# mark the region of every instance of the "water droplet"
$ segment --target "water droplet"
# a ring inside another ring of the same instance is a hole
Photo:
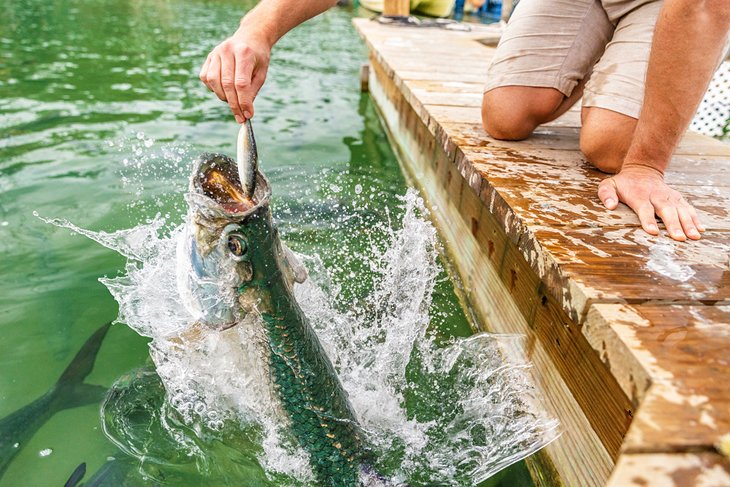
[[[0,223],[1,226],[8,226],[9,224],[9,222],[8,221],[4,221]]]
[[[48,457],[54,451],[50,448],[47,448],[39,451],[39,456],[42,457]]]
[[[357,184],[355,187],[355,193],[359,195],[360,194],[361,194],[363,189],[362,186],[363,185]]]
[[[39,215],[39,213],[35,210],[32,212],[33,216],[38,217]]]

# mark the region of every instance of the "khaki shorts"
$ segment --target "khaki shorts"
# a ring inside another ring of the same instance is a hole
[[[662,4],[662,0],[612,0],[522,0],[516,8],[498,46],[488,71],[485,91],[504,86],[553,87],[568,97],[580,82],[586,79],[582,106],[603,108],[638,118],[644,95],[644,85],[654,28]]]

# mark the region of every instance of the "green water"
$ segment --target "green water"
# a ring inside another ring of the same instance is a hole
[[[166,143],[185,148],[183,160],[205,150],[232,154],[237,128],[226,105],[216,99],[196,78],[199,67],[209,49],[235,29],[239,17],[252,2],[175,0],[149,2],[112,0],[0,0],[0,277],[0,419],[49,390],[87,337],[102,323],[116,317],[117,305],[97,277],[118,275],[125,259],[82,237],[46,225],[31,215],[60,216],[95,230],[114,230],[131,227],[160,212],[179,222],[186,176],[177,172],[144,174],[130,185],[122,184],[124,158],[134,162],[137,132],[156,141],[144,154],[159,152]],[[372,222],[387,221],[407,187],[369,98],[358,93],[358,69],[367,54],[350,25],[351,12],[336,8],[287,35],[275,49],[267,82],[256,102],[256,128],[263,168],[274,187],[275,211],[287,243],[299,252],[319,254],[334,273],[360,275],[345,292],[356,297],[367,292],[370,283],[358,262],[347,258],[366,243],[352,235],[342,211],[362,188],[373,193],[378,201],[365,211]],[[111,456],[121,455],[100,429],[99,403],[58,412],[24,445],[0,481],[0,486],[61,486],[79,463],[86,462],[91,475]],[[147,363],[147,341],[121,324],[110,330],[87,382],[108,387],[120,376]],[[433,308],[439,312],[442,335],[469,335],[470,329],[449,281],[443,278],[437,286]],[[495,485],[531,485],[523,464],[516,464]],[[240,485],[260,485],[260,480],[242,479]],[[185,485],[179,477],[168,485]]]

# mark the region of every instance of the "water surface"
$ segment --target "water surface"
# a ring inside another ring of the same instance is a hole
[[[171,221],[181,220],[187,163],[201,151],[232,153],[237,129],[227,107],[201,85],[196,74],[208,51],[236,28],[239,17],[253,2],[175,0],[151,2],[102,0],[0,1],[0,219],[0,418],[47,392],[87,337],[101,324],[117,316],[117,305],[97,277],[119,275],[125,259],[82,237],[45,225],[31,215],[34,210],[45,216],[61,216],[95,230],[131,228],[159,214]],[[367,54],[350,25],[351,13],[336,8],[287,35],[275,49],[267,82],[256,102],[256,128],[263,168],[274,187],[274,212],[287,242],[297,251],[318,257],[343,285],[343,301],[368,295],[373,285],[368,269],[353,256],[363,252],[370,243],[359,234],[362,221],[387,224],[398,218],[399,197],[407,186],[368,97],[359,93],[358,68]],[[0,486],[31,485],[62,485],[77,465],[85,461],[91,473],[120,452],[101,430],[98,404],[58,412],[24,447],[0,481]],[[87,382],[108,387],[120,377],[149,363],[147,341],[123,325],[113,326]],[[434,322],[442,336],[467,336],[472,332],[454,294],[453,285],[442,272],[432,299]],[[523,465],[519,464],[500,480],[505,485],[531,485]],[[186,477],[178,472],[168,485],[186,485]],[[371,195],[371,205],[357,204],[366,195]],[[138,485],[147,483],[140,473]]]

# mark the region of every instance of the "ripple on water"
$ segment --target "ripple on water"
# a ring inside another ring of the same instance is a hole
[[[417,485],[471,485],[536,451],[557,437],[558,423],[544,412],[531,380],[520,337],[483,334],[439,344],[430,328],[432,295],[439,273],[436,233],[416,192],[411,190],[402,198],[401,219],[372,229],[372,246],[364,252],[352,252],[349,258],[361,261],[374,275],[374,288],[358,302],[342,302],[341,286],[316,257],[304,257],[311,279],[296,288],[296,294],[336,368],[359,419],[379,456],[375,467],[388,476]],[[150,224],[108,234],[84,230],[58,220],[48,222],[71,228],[127,256],[126,276],[102,280],[120,305],[120,320],[152,339],[151,348],[158,373],[145,375],[151,383],[161,376],[162,382],[149,390],[142,382],[115,386],[104,408],[108,435],[127,452],[144,462],[157,457],[148,441],[151,430],[167,435],[165,441],[184,453],[186,463],[192,456],[202,471],[219,461],[209,446],[211,437],[236,430],[248,431],[249,453],[269,474],[301,479],[311,478],[304,453],[288,436],[283,417],[257,346],[256,319],[223,332],[199,328],[191,335],[187,331],[193,321],[176,288],[175,249],[185,223],[163,233],[164,221],[156,219]],[[126,427],[141,400],[154,427]],[[161,463],[180,466],[173,457]],[[187,335],[196,337],[188,344]]]

